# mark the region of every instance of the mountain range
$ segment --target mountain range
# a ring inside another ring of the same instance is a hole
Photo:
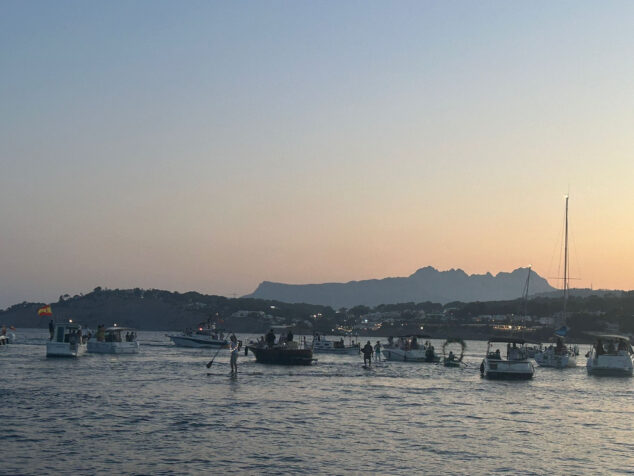
[[[268,299],[291,303],[304,303],[330,306],[336,309],[358,305],[374,306],[384,304],[431,301],[445,304],[454,301],[471,302],[515,299],[522,296],[528,274],[528,268],[518,268],[511,272],[500,272],[494,276],[490,273],[469,275],[460,269],[441,271],[430,266],[419,269],[409,277],[395,277],[336,283],[310,284],[289,284],[263,281],[254,292],[244,297],[249,298]],[[543,278],[531,270],[529,295],[552,292],[556,290]]]

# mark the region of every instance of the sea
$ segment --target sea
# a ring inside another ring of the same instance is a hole
[[[0,351],[0,475],[74,474],[78,475],[117,474],[149,475],[196,474],[384,474],[388,475],[449,474],[634,474],[634,378],[589,377],[583,356],[590,346],[582,346],[577,368],[562,370],[537,368],[533,381],[490,381],[480,378],[479,368],[487,343],[468,340],[463,368],[446,368],[439,364],[376,362],[370,371],[363,368],[362,356],[315,355],[319,360],[309,367],[286,367],[257,364],[252,354],[240,354],[238,375],[230,376],[228,351],[222,350],[208,369],[206,365],[216,351],[175,347],[163,332],[138,332],[140,353],[121,356],[87,354],[78,359],[47,359],[45,355],[46,329],[18,329],[15,343]],[[434,340],[435,349],[441,350],[443,341]],[[255,336],[240,335],[244,341]]]

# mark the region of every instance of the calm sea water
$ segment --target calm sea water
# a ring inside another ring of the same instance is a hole
[[[318,355],[319,361],[311,367],[281,367],[256,364],[252,355],[239,357],[239,376],[229,377],[228,353],[222,350],[210,369],[205,368],[212,351],[174,347],[162,332],[139,332],[140,354],[131,356],[87,355],[77,360],[45,359],[46,330],[19,330],[17,343],[0,354],[1,381],[0,386],[0,445],[2,474],[217,474],[221,473],[318,474],[479,474],[502,473],[543,474],[621,474],[634,472],[634,379],[588,377],[581,357],[578,369],[558,370],[538,368],[534,380],[527,382],[499,382],[480,379],[478,367],[487,344],[468,341],[465,369],[449,369],[435,364],[381,363],[372,371],[362,369],[362,357]],[[434,341],[438,350],[443,341]]]

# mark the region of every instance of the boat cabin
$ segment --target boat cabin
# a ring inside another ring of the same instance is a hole
[[[68,322],[70,323],[56,323],[55,328],[53,342],[62,343],[82,343],[86,339],[82,334],[81,329],[81,325]]]
[[[136,334],[132,328],[122,327],[115,326],[106,328],[104,334],[104,342],[132,342],[136,340]],[[125,331],[125,335],[121,335],[124,333]]]
[[[488,341],[486,357],[490,360],[504,360],[513,361],[524,360],[528,358],[528,353],[526,347],[526,342],[524,339],[514,338],[493,338]],[[500,347],[505,348],[505,352],[500,350]]]
[[[596,356],[603,355],[625,355],[634,353],[632,346],[628,338],[620,335],[599,335],[593,347],[594,353]]]

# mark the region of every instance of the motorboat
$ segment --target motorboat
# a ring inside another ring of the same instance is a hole
[[[139,352],[139,344],[136,339],[136,335],[133,329],[124,327],[113,326],[108,328],[100,327],[92,338],[87,341],[87,353],[114,354],[134,354]],[[125,332],[124,336],[121,335]]]
[[[631,344],[627,337],[616,335],[599,335],[591,351],[588,353],[586,367],[589,375],[604,376],[633,376],[633,363],[634,353]]]
[[[418,340],[431,337],[424,335],[415,335],[413,336],[400,336],[396,342],[391,336],[388,340],[388,344],[382,348],[382,354],[385,360],[391,361],[418,362],[435,363],[440,362],[440,357],[435,351],[434,347],[428,339],[423,345]]]
[[[527,355],[525,347],[525,341],[522,339],[508,338],[492,338],[488,341],[486,354],[481,364],[480,368],[481,376],[490,379],[517,379],[522,380],[531,379],[534,374],[534,367]],[[506,356],[502,355],[498,346],[500,344],[506,344]]]
[[[214,327],[210,327],[204,328],[200,325],[195,332],[189,329],[178,335],[167,335],[176,346],[192,348],[219,348],[228,346],[228,340],[224,338],[224,333],[218,330]]]
[[[541,348],[536,352],[534,353],[533,358],[538,365],[542,367],[549,367],[561,369],[566,368],[573,368],[577,366],[577,353],[574,348],[575,347],[565,345],[561,337],[557,338],[556,345],[551,345],[545,348]]]
[[[311,365],[313,361],[313,352],[312,348],[307,348],[303,346],[299,346],[296,342],[292,341],[277,345],[271,346],[261,343],[254,345],[248,345],[245,352],[251,351],[255,356],[256,362],[265,364],[288,365]]]
[[[343,338],[338,341],[334,340],[328,340],[325,336],[315,335],[312,342],[311,347],[314,353],[327,353],[334,354],[357,355],[360,353],[360,342],[352,342],[348,345],[345,345]]]
[[[71,322],[65,323],[56,323],[54,329],[53,338],[46,343],[46,357],[78,357],[84,354],[87,350],[87,346],[80,325]]]

